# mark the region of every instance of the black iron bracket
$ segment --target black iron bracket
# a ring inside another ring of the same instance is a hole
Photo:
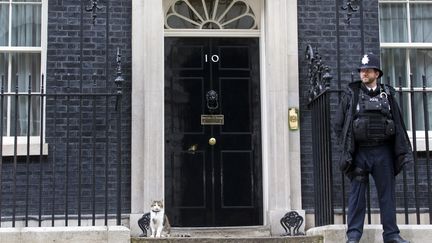
[[[138,224],[140,228],[143,232],[144,233],[139,236],[141,237],[147,237],[147,233],[150,228],[150,212],[147,212],[149,213],[145,213],[138,221]]]
[[[352,16],[355,12],[359,11],[360,7],[359,2],[362,0],[347,0],[346,4],[340,8],[347,11],[345,22],[349,25],[350,25]]]
[[[286,233],[282,234],[282,236],[297,236],[304,235],[304,233],[303,232],[299,232],[299,230],[304,221],[303,217],[299,215],[296,211],[291,211],[287,213],[280,219],[280,222]]]
[[[89,7],[87,7],[86,6],[85,11],[90,12],[92,12],[93,23],[94,25],[97,17],[97,12],[98,10],[102,10],[102,7],[98,6],[98,0],[91,0],[91,6]]]
[[[332,77],[330,74],[330,68],[322,63],[321,57],[316,47],[315,49],[309,44],[306,49],[305,54],[308,61],[308,77],[310,86],[309,93],[309,102],[310,102],[323,92],[329,88]]]
[[[117,76],[114,81],[116,85],[117,94],[116,109],[117,110],[120,100],[122,93],[122,89],[124,82],[123,74],[122,73],[121,60],[122,54],[121,56],[120,48],[117,48],[117,59],[116,57],[117,66],[116,71],[117,69],[116,76]]]

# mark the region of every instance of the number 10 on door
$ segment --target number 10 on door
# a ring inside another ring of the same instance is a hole
[[[210,61],[214,63],[220,62],[219,61],[220,59],[218,55],[211,55],[205,54],[205,61],[206,63]]]

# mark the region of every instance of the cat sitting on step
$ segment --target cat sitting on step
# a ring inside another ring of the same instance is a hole
[[[152,202],[150,209],[151,209],[150,214],[150,220],[149,224],[151,232],[150,238],[151,237],[161,237],[162,231],[166,231],[166,236],[169,236],[171,228],[169,223],[168,218],[165,214],[164,208],[163,201],[160,201],[156,200]]]

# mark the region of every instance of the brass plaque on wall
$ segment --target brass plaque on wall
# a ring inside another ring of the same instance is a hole
[[[201,115],[201,125],[224,125],[224,115]]]

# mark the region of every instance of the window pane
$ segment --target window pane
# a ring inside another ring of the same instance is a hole
[[[225,25],[224,28],[231,29],[250,29],[254,27],[255,23],[255,19],[251,16],[245,16],[235,21],[229,23]],[[229,22],[229,20],[227,21]]]
[[[8,75],[8,54],[6,53],[0,53],[0,89],[2,85],[4,85],[4,89],[5,93],[7,91]],[[3,84],[1,83],[3,80]]]
[[[27,92],[29,85],[29,74],[31,77],[32,92],[38,92],[40,89],[40,75],[41,77],[40,70],[41,64],[40,62],[41,58],[40,53],[12,53],[12,73],[11,92],[15,91],[17,84],[17,77],[18,79],[18,90],[21,92]]]
[[[18,5],[13,5],[12,12],[12,46],[41,46],[41,5],[28,5],[20,4]]]
[[[389,78],[391,86],[399,87],[402,83],[403,88],[408,85],[407,79],[408,77],[407,73],[406,60],[406,49],[399,48],[397,49],[386,49],[382,48],[381,51],[381,63],[382,63],[381,67],[384,74],[382,78],[386,84]]]
[[[427,113],[429,121],[428,126],[428,127],[429,132],[432,128],[432,123],[431,125],[432,117],[432,97],[431,93],[427,93],[427,99],[426,97],[427,105]],[[423,123],[425,122],[423,121],[422,121]]]
[[[6,46],[8,45],[9,29],[9,5],[7,4],[0,4],[0,46]]]
[[[407,17],[406,6],[403,4],[394,3],[390,4],[386,4],[382,3],[384,4],[380,4],[379,13],[380,11],[380,34],[381,42],[408,42],[407,25]]]
[[[12,2],[41,2],[41,0],[12,0]]]
[[[422,76],[426,76],[427,83],[426,84],[427,87],[432,87],[432,50],[430,49],[413,49],[411,50],[410,51],[410,64],[411,72],[413,75],[413,83],[414,87],[423,87],[423,85]]]
[[[7,91],[8,68],[8,54],[6,53],[0,53],[0,87],[5,84],[4,89],[4,91]],[[6,96],[3,96],[3,110],[0,109],[0,117],[3,117],[3,125],[2,123],[3,129],[0,128],[0,130],[3,130],[3,136],[7,136],[7,100]],[[1,106],[1,101],[2,99],[0,96],[0,104]],[[3,80],[3,84],[1,83]]]
[[[411,127],[411,120],[410,118],[411,112],[409,100],[409,96],[408,92],[397,92],[396,97],[403,119],[408,130],[412,130]]]
[[[416,126],[415,129],[418,130],[425,130],[424,122],[425,114],[429,116],[429,121],[431,121],[432,117],[432,113],[430,108],[432,104],[432,96],[431,98],[429,94],[428,97],[424,98],[423,93],[415,92],[414,95],[413,99],[411,100],[413,109],[412,110],[412,114],[416,115],[415,116],[415,122]],[[424,109],[424,102],[423,98],[427,102],[428,109],[426,112]],[[429,129],[431,128],[429,123]]]
[[[189,2],[202,18],[205,18],[206,17],[204,8],[202,2],[202,0],[189,0]],[[207,12],[208,14],[208,10],[207,8]]]
[[[176,26],[173,28],[196,28],[200,27],[196,23],[200,23],[199,18],[196,14],[192,11],[187,3],[182,1],[178,1],[180,2],[175,3],[174,7],[173,7],[177,13],[181,16],[183,16],[181,18],[176,15],[174,17],[176,18],[169,19],[169,23],[171,27]]]
[[[432,42],[432,4],[413,4],[410,6],[411,22],[411,33],[413,42]]]
[[[15,125],[17,130],[16,132],[17,136],[26,136],[28,128],[28,97],[24,95],[18,97],[18,103],[16,106],[16,96],[11,96],[11,129],[10,133],[12,137],[15,135]],[[40,133],[40,97],[31,97],[30,120],[30,136],[38,136]]]
[[[2,112],[1,116],[3,117],[3,123],[1,124],[3,128],[2,130],[3,132],[3,136],[7,136],[7,114],[8,100],[10,100],[5,97],[7,96],[3,96],[3,110],[0,109],[0,113]],[[0,99],[0,105],[2,101],[2,100],[1,96]]]
[[[432,50],[420,49],[416,50],[411,50],[410,57],[410,64],[411,70],[413,74],[413,80],[412,80],[414,87],[423,87],[423,75],[426,79],[426,87],[432,87]],[[424,98],[422,93],[414,93],[414,99],[410,102],[413,102],[413,108],[414,106],[413,114],[416,114],[416,130],[424,130],[425,128],[424,116],[425,114],[429,116],[429,121],[432,121],[432,97],[430,93],[426,93],[429,95],[425,98]],[[424,109],[424,104],[425,100],[427,103],[428,109],[426,112]],[[430,130],[430,123],[429,128]]]
[[[250,10],[247,5],[243,2],[237,2],[229,8],[228,12],[226,12],[226,13],[221,20],[221,23],[224,29],[249,29],[253,27],[255,23],[255,21],[253,17],[254,15]],[[235,19],[239,16],[245,15],[246,14],[250,14],[239,19]]]

